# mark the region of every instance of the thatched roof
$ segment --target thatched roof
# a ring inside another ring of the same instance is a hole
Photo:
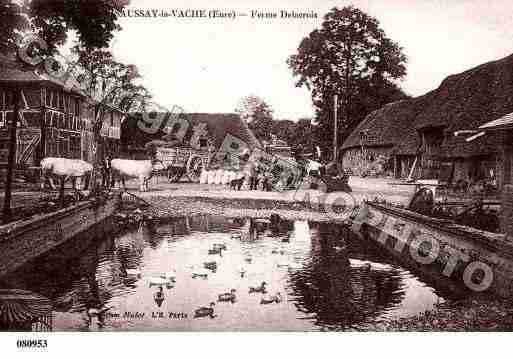
[[[463,137],[456,137],[452,135],[455,130],[473,130],[484,124],[507,114],[513,112],[513,54],[505,58],[484,64],[459,74],[447,77],[438,88],[422,96],[392,104],[370,114],[347,139],[343,145],[343,149],[360,146],[360,134],[362,130],[372,134],[371,139],[366,145],[371,146],[393,146],[396,154],[414,154],[417,150],[420,143],[420,139],[417,132],[429,127],[443,127],[446,136],[441,149],[445,157],[463,157],[490,154],[496,152],[499,139],[495,135],[485,136],[467,143]]]
[[[0,54],[0,84],[6,84],[27,85],[35,83],[40,83],[51,84],[63,88],[65,87],[65,83],[54,77],[49,75],[44,68],[43,63],[37,66],[33,66],[25,63],[14,54],[7,54],[9,55]],[[73,88],[71,92],[74,92],[80,95],[84,96],[83,92],[76,88]]]
[[[206,123],[209,136],[213,141],[216,149],[220,147],[226,135],[229,134],[240,139],[248,144],[251,149],[262,146],[244,121],[236,114],[222,114],[200,113],[189,113],[183,114],[190,125],[184,140],[187,144],[192,134],[193,127],[199,123]],[[161,127],[157,132],[153,134],[143,131],[138,128],[137,123],[141,118],[141,114],[136,114],[129,117],[123,122],[121,132],[121,142],[125,145],[142,148],[147,143],[153,140],[159,140],[167,134],[162,130],[165,127],[166,121],[164,121]]]
[[[399,151],[403,154],[414,154],[419,144],[417,135],[411,120],[415,117],[417,110],[417,102],[414,100],[404,100],[390,103],[368,115],[356,128],[344,142],[342,149],[347,149],[363,145],[367,147],[394,147],[394,151]]]

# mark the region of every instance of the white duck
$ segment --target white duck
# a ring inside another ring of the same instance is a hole
[[[170,269],[172,270],[163,273],[160,277],[160,278],[169,280],[173,282],[176,282],[176,271],[174,269]]]
[[[156,286],[163,286],[165,285],[168,289],[172,288],[173,285],[171,280],[159,277],[150,277],[149,280],[149,287]]]
[[[127,276],[135,276],[140,278],[141,276],[141,271],[138,269],[126,269],[126,271],[125,271]]]
[[[236,232],[231,234],[231,239],[240,239],[242,238],[242,234],[240,232]]]
[[[237,268],[237,272],[239,273],[241,277],[245,277],[244,276],[247,271],[246,268],[242,265]]]

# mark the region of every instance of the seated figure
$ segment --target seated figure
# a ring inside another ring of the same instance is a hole
[[[337,162],[332,161],[326,166],[325,173],[320,179],[326,184],[326,193],[338,191],[351,192],[352,190],[348,184],[349,177],[340,166]]]

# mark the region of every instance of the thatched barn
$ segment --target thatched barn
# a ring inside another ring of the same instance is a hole
[[[342,147],[344,164],[348,167],[360,165],[357,158],[373,159],[362,153],[362,149],[388,156],[394,164],[394,173],[396,177],[404,177],[410,172],[415,162],[414,174],[416,178],[434,178],[453,182],[461,179],[471,182],[479,180],[491,180],[502,186],[501,163],[504,157],[497,145],[500,140],[496,134],[481,137],[469,142],[462,136],[454,136],[454,132],[460,130],[473,130],[487,122],[513,112],[513,54],[505,58],[484,64],[459,74],[447,77],[438,88],[422,96],[387,105],[383,108],[370,114],[345,141]]]
[[[356,128],[346,140],[342,147],[343,154],[342,158],[344,168],[350,168],[354,174],[361,175],[365,170],[367,163],[376,161],[380,157],[385,157],[389,159],[389,163],[384,170],[398,175],[406,177],[414,161],[418,144],[418,139],[411,119],[415,117],[417,108],[415,100],[404,100],[388,104],[368,115]]]
[[[262,148],[260,143],[248,126],[246,122],[241,119],[239,115],[226,113],[217,114],[211,113],[184,113],[179,115],[189,124],[182,141],[185,144],[189,144],[192,139],[195,127],[199,125],[204,125],[205,133],[216,152],[228,141],[238,139],[251,150],[255,148]],[[134,114],[123,122],[121,130],[121,142],[126,156],[134,156],[141,151],[148,142],[156,140],[160,140],[171,132],[181,132],[180,125],[175,123],[175,126],[170,127],[169,123],[173,117],[170,113],[163,115],[160,127],[155,131],[143,131],[144,126],[137,125],[143,120],[141,114]],[[231,142],[229,145],[233,147],[238,145]],[[158,114],[155,116],[158,117],[163,114]]]

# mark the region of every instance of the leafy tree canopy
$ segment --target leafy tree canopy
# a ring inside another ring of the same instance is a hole
[[[310,90],[316,111],[316,120],[318,124],[317,138],[325,153],[331,145],[333,140],[333,124],[334,94],[339,96],[338,106],[339,134],[338,138],[342,141],[366,115],[388,103],[407,97],[395,83],[406,75],[406,57],[398,44],[386,36],[385,32],[381,29],[378,21],[353,6],[348,6],[341,9],[335,7],[325,15],[321,28],[313,31],[301,41],[296,54],[290,56],[287,62],[293,73],[298,79],[296,86],[300,87],[305,86]]]
[[[108,47],[115,31],[120,30],[120,26],[117,23],[117,13],[129,4],[129,0],[16,0],[0,0],[0,52],[7,53],[16,50],[16,41],[22,32],[31,30],[47,43],[49,52],[55,52],[58,47],[64,44],[70,31],[76,31],[79,42],[84,46],[90,48],[104,48]]]
[[[270,139],[271,131],[273,123],[273,109],[266,103],[264,99],[254,95],[250,95],[241,99],[236,107],[235,112],[239,114],[242,119],[248,122],[248,125],[258,139],[269,141]]]

